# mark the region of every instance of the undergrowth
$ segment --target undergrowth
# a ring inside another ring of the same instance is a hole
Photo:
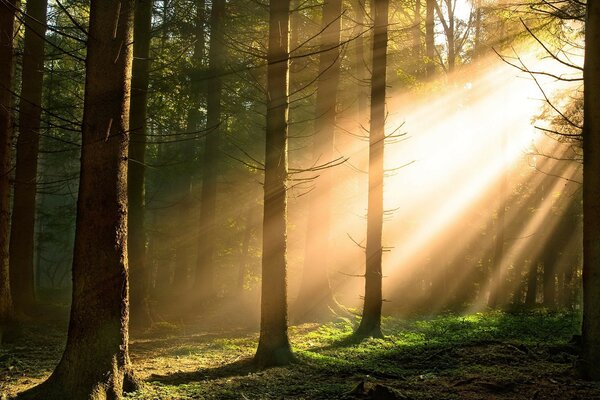
[[[251,363],[258,337],[257,333],[243,329],[212,332],[201,331],[188,325],[179,329],[161,329],[133,338],[131,345],[131,355],[137,375],[145,382],[142,389],[127,396],[130,400],[155,399],[343,399],[370,398],[363,385],[382,385],[395,393],[392,398],[417,399],[572,399],[600,399],[600,386],[579,380],[575,374],[578,348],[570,339],[579,332],[580,317],[570,313],[552,313],[541,310],[532,313],[514,314],[492,312],[463,315],[448,314],[427,318],[404,319],[389,317],[383,319],[384,338],[354,342],[352,334],[357,320],[341,319],[324,325],[306,324],[290,327],[290,337],[299,361],[293,365],[261,371],[255,370]],[[59,328],[52,330],[31,330],[23,341],[0,351],[0,392],[11,395],[43,380],[59,357],[64,334]]]

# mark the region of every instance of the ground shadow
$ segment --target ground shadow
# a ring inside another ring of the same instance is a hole
[[[209,380],[212,380],[237,376],[244,376],[258,371],[254,363],[252,358],[249,357],[227,364],[214,368],[202,368],[195,371],[187,372],[176,372],[163,375],[153,374],[146,381],[153,382],[159,382],[165,384],[176,385]]]

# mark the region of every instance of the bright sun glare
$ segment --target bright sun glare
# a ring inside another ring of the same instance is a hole
[[[405,135],[390,140],[386,147],[385,164],[387,171],[384,185],[386,214],[384,228],[384,245],[388,251],[384,257],[384,296],[394,302],[406,301],[406,297],[398,287],[409,283],[417,269],[429,269],[431,274],[451,274],[459,284],[475,266],[464,263],[462,268],[449,272],[444,265],[436,265],[454,260],[473,245],[485,252],[493,247],[493,237],[482,238],[477,228],[488,223],[483,216],[496,215],[498,204],[509,204],[510,191],[540,175],[532,161],[533,150],[551,146],[556,153],[566,151],[569,147],[555,142],[534,127],[534,119],[540,114],[543,104],[543,95],[532,78],[492,56],[452,76],[442,95],[389,93],[386,132]],[[332,235],[334,246],[346,249],[337,261],[338,268],[331,275],[338,280],[340,271],[344,274],[359,274],[363,267],[362,250],[356,243],[364,245],[365,198],[362,194],[343,201],[338,215],[354,215],[355,218],[338,218]],[[504,259],[496,280],[502,280],[516,258],[539,250],[540,236],[534,236],[550,211],[550,203],[546,202],[522,224],[518,207],[507,208],[506,231],[516,237],[532,235],[529,239],[518,240],[506,239]],[[366,142],[358,140],[354,146],[338,150],[341,156],[350,157],[345,180],[357,182],[353,187],[360,187],[366,177],[355,171],[367,169]],[[533,51],[522,52],[521,57],[531,68],[548,71],[556,67]],[[571,163],[560,175],[574,180],[580,171],[577,163]],[[565,86],[548,79],[541,79],[548,94]],[[356,302],[357,281],[347,278],[353,288],[344,300]],[[552,192],[562,192],[567,181],[559,178],[554,180]],[[481,297],[475,308],[486,306]],[[485,283],[482,292],[490,291],[489,283]]]

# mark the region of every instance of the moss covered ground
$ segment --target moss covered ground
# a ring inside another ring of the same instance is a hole
[[[209,323],[158,323],[151,331],[132,335],[131,356],[137,375],[144,382],[141,390],[127,395],[128,399],[438,399],[600,399],[600,384],[579,380],[576,373],[578,347],[573,338],[578,332],[579,316],[568,313],[541,312],[513,314],[498,312],[403,319],[392,317],[385,318],[383,326],[385,339],[369,339],[357,344],[350,336],[357,321],[344,318],[324,325],[306,324],[290,327],[290,336],[298,361],[290,366],[258,371],[250,363],[259,337],[255,329],[225,327],[217,328]],[[60,357],[65,338],[66,325],[64,321],[25,325],[23,337],[17,342],[0,349],[0,393],[6,398],[37,383],[48,376]]]

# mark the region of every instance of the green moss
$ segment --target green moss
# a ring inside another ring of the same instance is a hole
[[[325,325],[308,324],[290,327],[290,337],[298,359],[298,363],[285,367],[256,371],[250,361],[256,349],[257,332],[236,332],[196,333],[189,326],[184,330],[187,334],[173,335],[173,331],[132,341],[131,354],[137,375],[145,381],[144,388],[126,398],[136,399],[353,399],[349,394],[360,381],[385,385],[412,399],[475,399],[494,398],[527,399],[535,397],[560,399],[563,393],[569,393],[570,398],[600,398],[600,387],[584,384],[572,377],[572,366],[576,359],[576,350],[568,344],[572,335],[578,332],[580,321],[577,315],[539,311],[527,314],[511,314],[496,312],[462,315],[446,314],[429,318],[402,319],[389,317],[383,319],[384,339],[368,339],[358,343],[351,339],[355,321],[343,318]],[[23,389],[27,386],[26,379],[41,375],[18,345],[10,349],[1,350],[0,357],[8,365],[18,366],[18,374],[12,375],[8,367],[1,378]],[[60,346],[56,346],[53,354],[36,353],[38,357],[59,357]],[[43,360],[35,360],[41,365],[49,365]]]

